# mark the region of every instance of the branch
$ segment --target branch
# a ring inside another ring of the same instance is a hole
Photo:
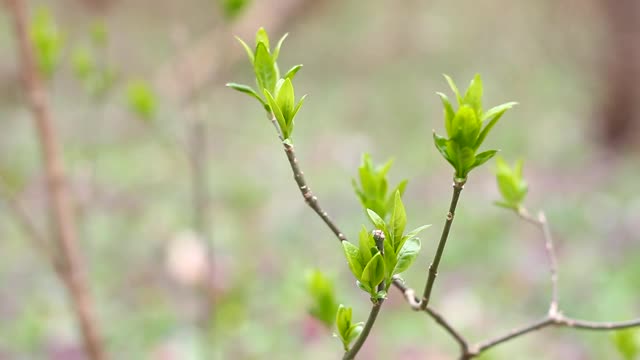
[[[63,268],[59,261],[55,250],[50,245],[45,236],[41,233],[29,214],[24,209],[21,205],[18,199],[11,191],[7,189],[4,183],[0,180],[0,196],[5,199],[9,210],[12,214],[24,232],[27,238],[31,241],[34,248],[37,249],[52,267],[54,271],[60,275],[62,274]]]
[[[453,327],[444,317],[435,310],[429,307],[424,310],[420,309],[420,303],[419,299],[415,297],[415,291],[405,285],[399,277],[394,277],[392,284],[399,290],[400,290],[412,309],[416,311],[424,311],[438,323],[459,345],[461,354],[465,354],[469,353],[469,344],[462,334]]]
[[[532,217],[525,208],[519,208],[517,212],[518,216],[524,220],[531,223],[539,228],[542,232],[545,242],[545,249],[549,260],[550,274],[552,286],[552,294],[549,309],[549,314],[552,315],[558,312],[559,303],[558,302],[558,283],[557,260],[553,243],[552,235],[544,212],[540,211],[537,218]]]
[[[357,354],[365,342],[375,322],[384,300],[380,299],[375,303],[373,305],[370,313],[366,323],[362,331],[358,337],[352,348],[343,355],[343,360],[349,360],[354,359]]]
[[[320,206],[317,198],[308,186],[305,180],[303,171],[299,167],[297,158],[296,158],[293,145],[291,143],[284,141],[283,143],[284,149],[291,167],[295,180],[304,199],[308,206],[315,211],[341,242],[347,240],[345,235],[341,232],[337,226]]]
[[[75,216],[66,184],[61,151],[54,129],[52,117],[47,103],[46,94],[35,64],[27,27],[27,14],[24,0],[9,0],[8,5],[14,19],[14,30],[17,43],[23,83],[32,112],[44,162],[52,234],[61,254],[61,260],[64,266],[61,278],[67,287],[82,334],[85,349],[89,357],[94,360],[102,360],[107,358],[94,316],[93,301],[89,292],[83,270],[82,256],[78,248],[76,233]]]
[[[429,267],[428,276],[423,295],[420,307],[421,310],[425,310],[427,307],[430,299],[433,286],[437,275],[439,264],[443,254],[444,250],[453,221],[458,200],[464,187],[465,181],[459,181],[454,178],[453,189],[453,193],[449,211],[447,215],[445,224],[434,259]]]
[[[481,342],[471,347],[469,351],[461,356],[461,359],[470,359],[479,355],[483,352],[495,346],[515,338],[526,334],[530,332],[538,330],[554,324],[554,319],[548,316],[529,325],[514,329],[505,334],[492,339]]]

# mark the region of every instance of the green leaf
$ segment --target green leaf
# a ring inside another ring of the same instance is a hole
[[[406,225],[406,212],[399,192],[395,193],[394,207],[389,225],[389,232],[392,236],[391,241],[392,244],[395,244],[396,239],[401,239]]]
[[[488,123],[482,130],[479,135],[474,146],[474,150],[477,150],[481,146],[489,132],[502,116],[512,105],[499,110],[495,114]],[[504,105],[511,104],[509,103],[503,104]],[[493,109],[489,110],[490,113]],[[487,119],[489,118],[485,116]]]
[[[636,360],[640,354],[640,343],[636,335],[639,333],[637,329],[628,329],[624,330],[620,330],[616,331],[612,334],[612,338],[615,346],[618,351],[624,360]]]
[[[386,224],[384,221],[377,213],[370,209],[367,209],[367,213],[369,218],[372,222],[376,228],[376,229],[385,230],[387,229]]]
[[[377,253],[367,264],[362,272],[361,282],[368,285],[371,290],[373,290],[384,280],[385,276],[385,268],[384,261],[380,253]]]
[[[454,82],[448,75],[444,74],[443,74],[451,89],[454,93],[456,96],[458,103],[459,107],[460,106],[463,104],[463,100],[457,87]]]
[[[394,188],[390,194],[389,198],[387,201],[386,206],[385,213],[389,213],[393,210],[395,199],[395,192],[399,192],[401,196],[404,194],[408,181],[407,179],[404,179]]]
[[[252,65],[254,64],[254,55],[253,51],[240,37],[236,36],[235,37],[239,43],[243,46]]]
[[[453,141],[449,141],[447,144],[447,151],[451,156],[455,164],[456,172],[456,177],[461,179],[465,179],[468,173],[472,167],[475,161],[475,154],[472,148],[460,146],[457,142]]]
[[[255,44],[256,42],[256,48],[259,44],[263,43],[268,52],[270,48],[269,39],[268,35],[266,31],[263,27],[260,27],[256,33]]]
[[[449,153],[448,146],[449,140],[436,134],[435,130],[433,133],[434,143],[436,147],[441,154],[452,166],[456,167],[456,164],[453,158]]]
[[[298,65],[293,66],[284,76],[285,79],[289,79],[293,80],[296,74],[303,66],[302,64],[298,64]]]
[[[370,293],[372,293],[373,289],[370,288],[368,284],[363,283],[360,281],[356,281],[356,283],[359,288],[365,292]]]
[[[359,235],[359,250],[361,262],[363,264],[367,264],[370,260],[372,256],[371,249],[376,246],[371,234],[367,230],[363,225]]]
[[[350,338],[349,334],[352,329],[352,308],[348,308],[341,304],[340,304],[337,311],[336,316],[336,327],[338,331],[338,335],[341,340],[343,344],[344,350],[347,351],[350,343]]]
[[[409,239],[417,236],[419,233],[428,228],[431,227],[431,224],[426,224],[428,225],[423,225],[413,230],[406,234],[403,238]]]
[[[404,245],[407,241],[414,238],[423,230],[430,227],[432,225],[423,225],[413,230],[407,234],[402,237],[395,245],[395,251],[398,252]]]
[[[280,51],[282,45],[284,41],[288,36],[290,34],[286,33],[280,38],[274,50],[273,57],[274,61],[277,61]],[[285,77],[286,79],[286,76]]]
[[[465,104],[460,107],[453,120],[452,125],[452,132],[448,134],[451,140],[458,142],[461,146],[470,147],[474,146],[482,125],[481,121],[477,117],[473,108]]]
[[[285,118],[276,101],[268,90],[264,90],[265,97],[270,108],[277,121],[281,131],[283,135],[283,139],[286,140],[289,138],[289,134],[288,129]]]
[[[254,61],[254,70],[257,82],[261,90],[262,89],[266,89],[273,94],[275,94],[275,86],[278,79],[277,71],[274,65],[274,61],[269,53],[267,48],[263,42],[257,44]]]
[[[477,116],[481,116],[482,106],[483,87],[480,74],[476,74],[474,78],[471,82],[466,92],[464,97],[463,102],[473,108]]]
[[[440,96],[444,109],[445,125],[445,129],[449,135],[452,131],[452,125],[455,114],[455,112],[448,98],[444,93],[439,92],[435,93]]]
[[[307,96],[306,94],[302,96],[296,105],[291,116],[291,127],[290,132],[292,132],[293,128],[293,122],[298,111],[299,111],[303,104]]]
[[[517,102],[509,102],[494,107],[490,109],[485,113],[483,114],[482,119],[483,122],[494,117],[495,116],[501,113],[503,113],[510,109],[514,106],[518,104]]]
[[[294,89],[290,79],[285,79],[276,95],[276,101],[280,110],[281,110],[288,129],[291,123],[295,105],[295,98]]]
[[[475,155],[475,161],[471,169],[475,168],[482,165],[483,164],[492,158],[499,151],[497,150],[489,150]]]
[[[385,239],[383,244],[384,248],[383,258],[385,265],[386,274],[385,275],[386,280],[388,280],[387,285],[387,289],[391,284],[391,277],[393,274],[392,272],[396,265],[397,261],[397,257],[396,252],[391,244],[390,240]]]
[[[233,83],[227,83],[226,86],[236,90],[240,92],[245,93],[257,99],[263,106],[267,106],[268,104],[260,97],[256,91],[249,86],[241,84]]]
[[[364,327],[364,323],[360,322],[361,323],[354,324],[350,327],[346,334],[346,340],[348,345],[352,342],[359,336],[362,331]]]
[[[344,252],[350,269],[354,275],[357,280],[361,280],[363,275],[363,266],[360,262],[360,253],[358,247],[354,246],[354,245],[347,241],[342,242]]]
[[[398,253],[397,258],[398,259],[395,267],[393,271],[393,275],[401,273],[408,269],[418,255],[421,248],[421,243],[418,237],[414,237],[406,241]]]

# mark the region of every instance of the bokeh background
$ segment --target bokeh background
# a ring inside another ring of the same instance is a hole
[[[640,314],[640,199],[638,195],[640,127],[640,5],[634,0],[491,1],[407,1],[255,0],[233,15],[234,1],[62,0],[28,2],[31,10],[46,6],[63,35],[62,58],[47,85],[79,218],[81,244],[97,306],[99,323],[114,359],[328,359],[340,357],[342,344],[308,314],[310,299],[305,283],[305,272],[316,267],[333,278],[339,301],[353,307],[355,318],[364,321],[369,310],[368,296],[356,288],[335,237],[301,199],[276,136],[256,101],[223,87],[229,81],[252,83],[252,71],[233,33],[251,41],[258,26],[265,26],[274,39],[290,31],[279,60],[281,69],[304,63],[296,79],[296,91],[310,95],[297,118],[295,140],[298,156],[308,181],[325,208],[351,239],[367,220],[351,187],[362,153],[369,152],[378,163],[394,157],[391,180],[410,179],[404,198],[411,228],[428,222],[435,225],[424,233],[422,255],[404,276],[411,287],[422,288],[450,198],[451,170],[432,145],[431,130],[443,131],[441,106],[435,91],[448,91],[442,72],[465,85],[477,71],[484,77],[486,106],[514,100],[521,104],[507,113],[486,142],[510,162],[523,157],[530,189],[527,206],[534,211],[545,210],[554,233],[559,261],[561,307],[569,316],[591,320],[625,320]],[[492,203],[499,198],[490,164],[473,173],[464,192],[436,286],[433,304],[472,340],[481,340],[545,315],[551,284],[542,240],[536,229]],[[79,336],[63,287],[18,225],[4,198],[0,207],[0,359],[83,359]],[[0,168],[14,195],[38,225],[47,234],[42,162],[21,85],[11,18],[4,10],[0,17]],[[410,311],[397,293],[392,292],[361,355],[363,359],[454,359],[458,348],[430,319]],[[482,359],[622,359],[610,334],[548,328],[489,351]],[[73,72],[78,48],[89,48],[99,64],[113,72],[113,83],[99,97]],[[132,81],[152,88],[156,112],[145,118],[129,110]],[[104,24],[108,41],[99,47],[92,45],[91,33],[96,23]]]

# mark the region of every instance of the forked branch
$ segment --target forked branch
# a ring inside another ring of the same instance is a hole
[[[470,345],[469,341],[441,314],[429,307],[423,310],[457,342],[460,348],[459,360],[468,360],[476,357],[494,347],[529,333],[549,327],[562,327],[586,330],[601,331],[619,330],[636,327],[640,327],[640,318],[621,322],[595,322],[571,318],[564,315],[559,309],[558,301],[557,270],[557,261],[551,232],[546,218],[543,212],[539,213],[537,218],[532,217],[526,209],[520,208],[517,213],[522,219],[535,225],[540,229],[545,241],[545,248],[549,259],[552,288],[552,293],[548,313],[541,319],[518,328],[513,329],[501,335]],[[400,291],[407,302],[413,310],[422,310],[420,301],[415,296],[415,291],[405,285],[401,279],[394,278],[393,285]]]

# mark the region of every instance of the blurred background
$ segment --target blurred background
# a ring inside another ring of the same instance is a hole
[[[252,70],[234,33],[252,43],[256,28],[264,25],[274,40],[289,31],[279,61],[281,69],[304,63],[296,79],[296,92],[310,94],[296,120],[296,151],[310,186],[339,226],[354,240],[366,218],[350,184],[365,151],[380,163],[394,157],[391,182],[410,179],[405,195],[409,229],[429,222],[434,226],[424,232],[422,253],[404,277],[410,286],[421,289],[449,205],[452,170],[432,146],[431,129],[443,132],[441,105],[435,91],[449,92],[441,73],[449,74],[463,87],[478,71],[484,78],[486,107],[513,100],[521,104],[507,113],[486,142],[510,162],[523,158],[530,190],[527,205],[532,211],[545,210],[555,236],[559,263],[560,307],[568,316],[597,321],[630,319],[640,314],[640,198],[638,194],[640,134],[640,2],[633,0],[489,1],[477,2],[428,1],[234,0],[59,0],[29,2],[31,22],[57,29],[61,41],[46,81],[57,131],[63,143],[67,171],[79,219],[79,235],[102,332],[111,355],[117,359],[327,359],[341,357],[341,345],[322,324],[309,315],[310,300],[304,273],[316,267],[334,280],[338,302],[354,307],[354,319],[364,322],[369,310],[368,296],[356,288],[335,237],[301,199],[276,135],[256,102],[223,86],[229,81],[253,84]],[[81,343],[63,286],[25,234],[8,201],[14,198],[46,235],[46,207],[41,156],[19,78],[19,66],[10,13],[0,14],[0,169],[4,190],[0,207],[0,359],[83,359]],[[433,305],[474,342],[544,316],[551,291],[547,262],[539,231],[492,203],[499,198],[490,164],[473,173],[464,191],[434,293]],[[392,292],[360,357],[364,359],[454,359],[458,347],[429,319],[410,311],[396,292]],[[493,349],[483,359],[634,359],[617,351],[613,333],[546,329]]]

